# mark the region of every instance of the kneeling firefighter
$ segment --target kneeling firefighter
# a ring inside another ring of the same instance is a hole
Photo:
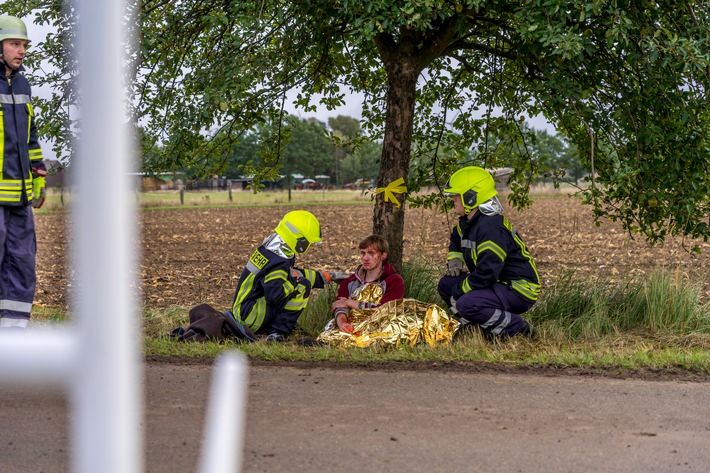
[[[236,322],[250,329],[253,333],[266,335],[268,340],[281,341],[294,330],[298,319],[305,308],[312,288],[323,288],[331,280],[331,276],[327,271],[296,268],[296,255],[305,253],[311,246],[322,241],[319,220],[308,211],[296,210],[286,214],[275,229],[251,255],[240,277],[236,290],[231,310],[228,315],[232,316]]]

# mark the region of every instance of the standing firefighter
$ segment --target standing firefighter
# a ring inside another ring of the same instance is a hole
[[[36,284],[35,260],[36,256],[35,226],[31,206],[40,207],[44,200],[46,170],[34,120],[34,112],[31,102],[31,87],[21,72],[24,68],[22,64],[29,41],[25,24],[18,18],[10,16],[0,16],[0,52],[5,71],[0,80],[0,135],[3,139],[0,154],[0,246],[0,327],[28,327]]]
[[[540,281],[534,261],[525,244],[503,213],[492,176],[483,168],[470,166],[460,169],[451,176],[444,192],[452,196],[455,210],[460,217],[450,236],[447,269],[438,285],[438,291],[462,324],[474,324],[479,326],[486,336],[511,336],[516,334],[533,335],[533,327],[519,315],[532,307],[539,295]]]

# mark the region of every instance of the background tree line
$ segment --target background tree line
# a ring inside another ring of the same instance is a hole
[[[296,174],[312,178],[318,175],[330,176],[330,184],[340,188],[361,179],[375,182],[382,150],[382,143],[365,137],[357,119],[341,115],[329,118],[327,124],[313,118],[303,119],[290,115],[285,118],[280,134],[282,148],[279,154],[279,180],[283,180],[282,187],[293,186],[293,180],[286,182],[287,176]],[[251,176],[250,171],[272,165],[269,158],[276,127],[270,123],[258,125],[246,133],[207,168],[188,165],[174,170],[184,173],[188,179],[200,179],[210,172],[232,180]],[[563,137],[540,130],[528,129],[530,142],[516,152],[509,152],[508,161],[500,164],[512,167],[519,154],[529,155],[547,171],[537,178],[554,182],[553,176],[560,181],[578,185],[583,177],[589,173],[575,147],[566,142]],[[147,172],[163,170],[154,163],[159,160],[163,150],[146,148],[143,153],[142,171]],[[457,161],[458,166],[476,163],[478,159],[474,150],[470,150]],[[505,140],[493,136],[491,146],[498,146]],[[434,186],[437,182],[429,182],[428,186]],[[415,178],[413,170],[409,178]]]

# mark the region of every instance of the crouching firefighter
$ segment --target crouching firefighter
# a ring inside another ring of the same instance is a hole
[[[239,279],[231,309],[221,313],[207,304],[201,304],[191,309],[189,316],[190,324],[187,329],[179,328],[172,331],[171,336],[183,341],[200,341],[208,339],[235,338],[251,341],[261,338],[271,341],[283,341],[295,329],[298,318],[306,307],[312,288],[324,288],[331,279],[331,274],[322,270],[301,269],[296,267],[296,255],[305,253],[313,244],[321,243],[320,224],[314,215],[304,210],[297,210],[286,214],[275,229],[251,255]]]
[[[530,309],[538,298],[541,286],[535,263],[524,242],[503,213],[492,176],[484,168],[469,166],[459,170],[450,177],[444,192],[453,198],[455,212],[461,217],[451,233],[447,261],[447,269],[438,284],[439,294],[464,326],[468,324],[479,326],[487,338],[512,336],[518,334],[530,336],[534,334],[532,326],[519,315]]]

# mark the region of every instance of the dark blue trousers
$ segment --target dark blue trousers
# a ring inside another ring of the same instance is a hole
[[[36,287],[36,243],[34,219],[31,206],[0,206],[0,318],[22,321],[29,320]]]
[[[528,322],[519,315],[530,309],[534,302],[525,299],[503,283],[496,283],[493,287],[473,290],[460,297],[456,302],[457,315],[462,323],[470,323],[479,325],[483,330],[493,334],[510,336],[525,331],[529,328]],[[459,276],[453,277],[444,276],[440,280],[438,286],[439,294],[450,308],[453,288],[469,275],[463,274]]]

